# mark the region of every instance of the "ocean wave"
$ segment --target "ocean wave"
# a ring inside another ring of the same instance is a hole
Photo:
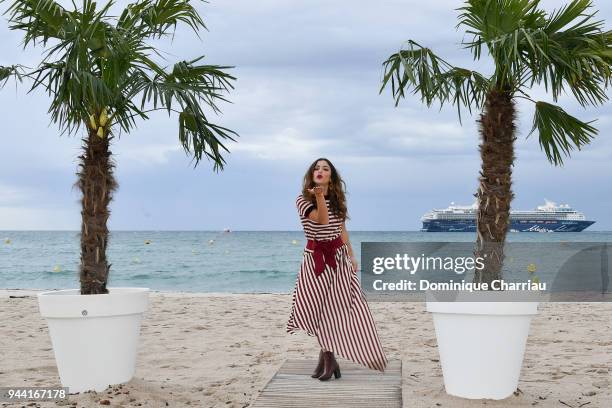
[[[243,275],[247,275],[251,277],[261,278],[268,279],[268,278],[273,279],[285,276],[290,276],[291,272],[286,271],[282,270],[270,269],[259,269],[257,270],[240,270],[235,272],[236,274]]]
[[[67,270],[61,269],[63,270],[56,271],[50,270],[46,270],[42,272],[44,275],[51,276],[57,276],[72,275],[77,273],[77,271],[71,270]]]
[[[149,279],[156,278],[149,274],[137,274],[135,275],[131,275],[127,277],[128,280],[145,279]]]

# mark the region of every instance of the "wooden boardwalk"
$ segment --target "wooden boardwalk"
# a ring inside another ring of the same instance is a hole
[[[325,382],[310,377],[317,364],[317,360],[286,360],[274,376],[268,383],[252,407],[257,408],[297,408],[301,407],[316,408],[322,407],[347,408],[402,408],[402,394],[401,389],[402,373],[401,360],[390,360],[384,373],[372,370],[349,361],[338,359],[342,376],[338,380],[333,377]]]

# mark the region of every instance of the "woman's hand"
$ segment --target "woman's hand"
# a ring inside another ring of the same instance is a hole
[[[310,194],[314,194],[316,198],[316,204],[315,208],[309,213],[308,218],[313,221],[317,223],[322,225],[329,224],[329,215],[325,199],[324,192],[324,188],[320,186],[316,186],[311,189],[306,189]]]
[[[306,190],[308,191],[312,194],[313,194],[317,197],[324,197],[324,191],[323,187],[319,186],[316,186],[311,189]]]

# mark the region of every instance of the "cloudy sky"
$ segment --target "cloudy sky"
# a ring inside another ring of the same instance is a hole
[[[389,91],[379,94],[383,61],[409,38],[427,46],[452,64],[491,74],[488,62],[474,62],[469,52],[461,48],[463,33],[455,29],[460,1],[382,0],[376,2],[272,0],[211,0],[198,6],[208,27],[201,40],[186,30],[179,30],[173,42],[161,43],[171,62],[204,54],[206,63],[235,66],[236,88],[229,96],[231,104],[222,104],[223,114],[213,120],[240,133],[238,143],[231,143],[225,171],[214,174],[211,163],[204,161],[196,168],[179,146],[176,119],[159,114],[113,145],[119,189],[112,204],[111,230],[294,230],[301,228],[294,204],[305,170],[316,157],[326,156],[334,163],[347,183],[350,230],[419,230],[421,216],[430,209],[447,207],[450,203],[471,204],[476,190],[479,161],[476,116],[465,116],[461,127],[453,107],[427,109],[416,96],[407,98],[396,109]],[[44,94],[26,94],[26,87],[9,83],[0,93],[2,132],[0,154],[0,230],[79,230],[80,222],[79,193],[73,186],[81,140],[79,136],[60,136],[56,125],[49,124],[48,101]],[[563,97],[558,104],[584,120],[595,120],[600,133],[594,142],[567,160],[564,168],[550,165],[538,146],[536,134],[527,139],[534,111],[530,103],[519,102],[517,153],[514,174],[515,209],[531,209],[547,200],[570,204],[598,222],[591,229],[612,230],[612,110],[609,105],[583,110],[571,97]],[[16,64],[35,65],[41,49],[22,50],[21,33],[8,30],[5,17],[0,25],[0,65]],[[594,4],[609,30],[612,26],[612,3],[596,0]],[[533,89],[534,99],[553,101],[540,89]],[[560,1],[541,1],[544,8],[551,11]]]

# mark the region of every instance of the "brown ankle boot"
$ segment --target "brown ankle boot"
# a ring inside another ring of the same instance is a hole
[[[319,380],[326,381],[330,379],[333,374],[336,379],[340,378],[341,376],[339,365],[336,360],[333,353],[328,351],[323,353],[324,368],[323,373],[319,376]]]
[[[320,350],[318,363],[315,370],[311,376],[313,378],[318,378],[323,372],[324,365],[323,358],[323,350]]]

